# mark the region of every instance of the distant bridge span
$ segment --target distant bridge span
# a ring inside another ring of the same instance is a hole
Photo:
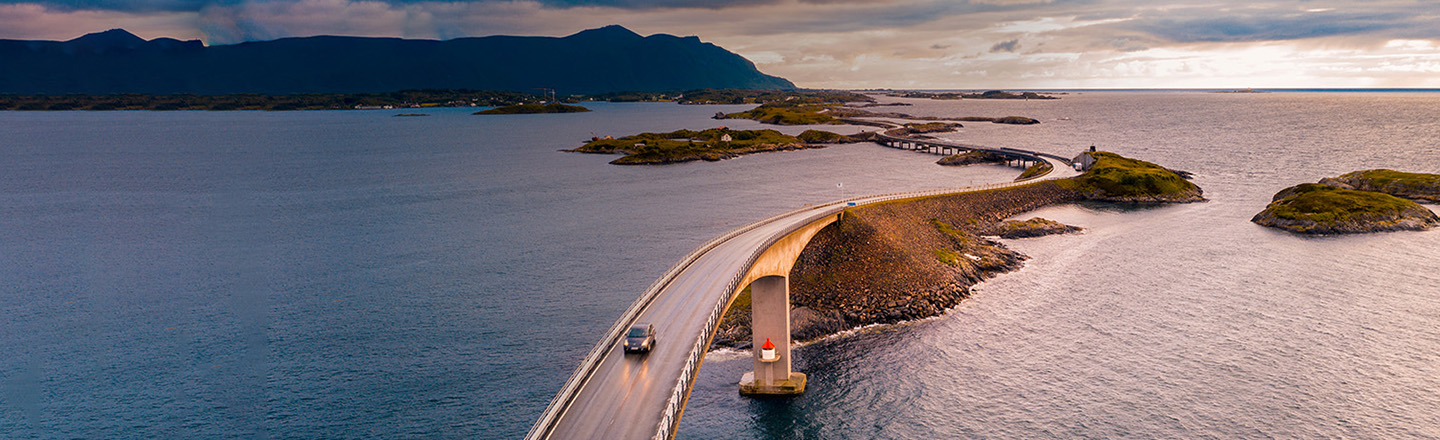
[[[761,349],[752,350],[755,367],[740,384],[762,393],[803,391],[803,374],[791,372],[789,328],[788,274],[803,248],[825,226],[838,220],[846,208],[900,199],[1009,187],[1075,175],[1066,157],[1011,148],[990,148],[929,139],[900,138],[881,134],[874,141],[885,146],[942,154],[954,151],[986,151],[1017,160],[1051,162],[1052,172],[1021,182],[863,196],[787,212],[735,229],[700,246],[663,274],[620,317],[582,361],[526,436],[527,440],[560,439],[637,439],[666,440],[673,438],[704,355],[724,313],[739,293],[751,286],[753,335],[757,349],[768,337],[776,346],[775,359],[761,359]],[[624,354],[619,345],[625,329],[637,322],[654,323],[658,329],[658,341],[650,354]]]

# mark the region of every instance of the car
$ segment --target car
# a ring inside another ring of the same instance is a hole
[[[623,348],[625,353],[640,352],[650,352],[653,348],[657,339],[655,325],[647,323],[636,323],[629,328],[622,343]]]

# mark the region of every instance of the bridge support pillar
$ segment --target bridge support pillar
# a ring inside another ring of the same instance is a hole
[[[805,374],[792,371],[790,336],[791,332],[789,303],[788,276],[765,276],[750,283],[752,307],[751,318],[752,332],[753,372],[745,374],[740,381],[739,390],[742,395],[768,395],[781,396],[802,394],[805,388],[806,378]],[[763,348],[768,340],[773,346],[773,357],[767,359]]]

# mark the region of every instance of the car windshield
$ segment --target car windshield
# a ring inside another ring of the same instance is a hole
[[[633,327],[629,330],[628,337],[646,337],[646,329],[643,327]]]

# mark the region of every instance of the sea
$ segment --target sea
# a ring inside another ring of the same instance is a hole
[[[590,114],[474,116],[471,109],[378,110],[271,112],[0,112],[0,439],[515,439],[524,435],[590,347],[651,282],[692,249],[732,228],[802,206],[867,194],[1007,181],[1019,171],[999,166],[941,167],[936,156],[862,143],[663,166],[610,166],[614,156],[561,152],[595,136],[716,127],[807,130],[709,117],[748,106],[685,106],[663,103],[588,103]],[[1022,115],[1043,121],[1032,127],[970,122],[947,140],[1073,155],[1091,146],[1194,173],[1209,202],[1155,207],[1086,203],[1052,206],[1028,213],[1085,228],[1082,233],[1002,242],[1030,257],[1023,268],[976,285],[973,296],[940,317],[860,329],[799,346],[794,367],[810,377],[806,394],[789,400],[739,397],[737,380],[750,366],[747,353],[721,350],[707,355],[679,428],[681,439],[1033,439],[1440,438],[1440,230],[1307,238],[1248,222],[1282,188],[1365,168],[1440,173],[1440,92],[1298,91],[1234,94],[1187,91],[1066,91],[1057,101],[879,99],[913,105],[879,109],[936,117]],[[823,127],[851,133],[868,127]]]

